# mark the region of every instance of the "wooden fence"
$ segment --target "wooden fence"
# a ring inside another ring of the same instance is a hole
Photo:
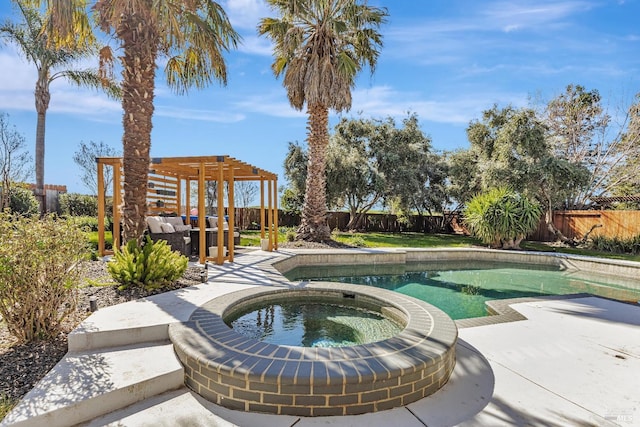
[[[44,184],[45,200],[45,212],[61,214],[59,199],[59,195],[67,192],[67,189],[65,185],[56,185]],[[35,184],[29,184],[29,189],[35,192],[36,186]]]
[[[627,238],[640,234],[640,210],[629,211],[607,210],[573,210],[571,211],[555,211],[553,220],[556,227],[566,236],[570,238],[580,238],[596,224],[602,225],[593,231],[592,235],[603,235],[609,237],[618,237]],[[374,232],[398,232],[407,231],[428,233],[438,231],[442,217],[418,216],[413,216],[411,227],[399,222],[395,215],[387,214],[367,214],[363,220],[362,229]],[[259,228],[260,220],[260,210],[253,208],[236,208],[236,227],[244,229]],[[345,230],[350,217],[348,212],[328,212],[328,222],[331,229]],[[538,241],[554,241],[555,239],[542,218],[538,229],[527,238]],[[279,211],[279,226],[297,227],[300,223],[299,215],[289,214]],[[467,234],[459,214],[454,213],[446,231],[462,234]]]
[[[553,223],[563,234],[569,238],[581,238],[586,233],[595,225],[602,225],[594,230],[591,235],[600,235],[608,237],[612,237],[629,238],[640,234],[640,210],[626,211],[628,210],[572,210],[568,211],[554,211]],[[551,241],[555,240],[553,235],[548,229],[543,219],[540,224],[537,231],[528,237],[532,240],[543,241]]]
[[[427,233],[440,229],[440,224],[442,221],[442,216],[412,216],[410,226],[399,221],[396,215],[371,213],[364,216],[361,226],[363,230],[375,232],[400,232],[404,231],[423,232]],[[236,227],[243,229],[258,229],[260,222],[260,210],[255,208],[236,208]],[[331,229],[346,230],[350,217],[349,212],[328,212],[328,223]],[[296,227],[300,225],[300,216],[296,214],[285,213],[279,210],[279,218],[278,222],[279,226],[292,227]],[[463,233],[463,229],[459,224],[459,214],[453,213],[447,231]]]

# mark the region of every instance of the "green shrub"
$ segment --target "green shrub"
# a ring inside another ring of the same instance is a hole
[[[535,201],[505,188],[497,188],[478,195],[471,199],[464,211],[464,222],[472,234],[476,237],[496,248],[519,248],[519,244],[528,234],[536,229],[539,223],[542,212],[541,206]]]
[[[78,264],[87,253],[86,239],[81,230],[69,222],[50,216],[39,219],[1,213],[0,218],[0,314],[6,323],[10,333],[22,341],[30,341],[55,337],[60,331],[62,322],[76,307],[76,289],[78,282]]]
[[[98,232],[98,221],[97,217],[85,216],[71,216],[69,219],[79,228],[86,232]],[[105,229],[109,228],[105,226]],[[107,222],[105,218],[105,223]]]
[[[84,216],[97,217],[98,207],[97,197],[92,195],[86,195],[75,193],[66,193],[59,196],[60,207],[63,215],[78,216]]]
[[[10,199],[9,206],[12,213],[28,216],[37,215],[39,212],[39,205],[38,201],[31,190],[25,187],[15,184],[10,188]]]
[[[347,239],[346,243],[351,246],[358,247],[365,247],[366,243],[362,236],[357,235],[351,237]]]
[[[630,238],[608,237],[597,235],[590,239],[589,248],[603,252],[619,253],[624,254],[640,255],[640,234]]]
[[[146,242],[142,247],[134,240],[129,241],[121,250],[115,250],[113,259],[107,265],[108,270],[114,280],[121,284],[122,290],[132,285],[141,287],[148,291],[160,288],[175,281],[183,275],[188,265],[188,259],[177,252],[172,252],[166,241],[161,240],[154,242],[147,236]]]
[[[292,242],[296,240],[297,234],[296,229],[297,228],[293,227],[282,226],[278,228],[278,233],[282,236],[284,236],[284,240],[288,242]]]

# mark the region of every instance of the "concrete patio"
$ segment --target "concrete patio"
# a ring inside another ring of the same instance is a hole
[[[184,387],[184,372],[168,339],[167,331],[169,323],[186,321],[196,308],[219,295],[254,286],[287,286],[288,282],[270,266],[273,261],[291,256],[295,250],[276,253],[258,251],[236,255],[235,263],[209,267],[209,283],[111,307],[101,308],[69,336],[69,353],[21,402],[3,421],[1,426],[66,426],[70,425],[157,426],[372,426],[506,426],[517,425],[540,426],[631,426],[640,424],[640,307],[595,297],[524,302],[511,305],[527,320],[459,329],[456,368],[449,382],[436,394],[404,407],[365,415],[306,418],[239,412],[216,406]]]

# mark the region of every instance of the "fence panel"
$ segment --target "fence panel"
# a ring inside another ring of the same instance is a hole
[[[553,222],[557,229],[561,231],[567,238],[582,238],[595,225],[601,225],[601,227],[595,229],[591,235],[599,235],[607,237],[612,237],[629,238],[640,234],[640,211],[635,210],[631,211],[625,210],[572,210],[568,211],[554,211]],[[553,241],[555,236],[548,230],[543,217],[537,230],[528,237],[532,240],[545,241]]]

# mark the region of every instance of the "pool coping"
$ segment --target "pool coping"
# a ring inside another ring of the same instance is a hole
[[[605,275],[609,274],[629,280],[640,277],[640,262],[606,259],[587,256],[550,252],[518,251],[492,249],[472,247],[473,248],[397,248],[313,250],[309,249],[292,250],[284,249],[286,258],[271,260],[261,265],[261,269],[273,278],[277,278],[282,285],[283,280],[293,287],[305,281],[288,281],[283,274],[296,267],[304,265],[355,265],[364,263],[381,265],[386,264],[399,264],[440,261],[470,261],[505,262],[553,266],[557,266],[570,270]],[[454,320],[458,328],[466,328],[525,320],[528,319],[510,306],[514,304],[550,300],[562,300],[595,296],[586,292],[566,295],[552,295],[536,297],[528,297],[499,300],[490,300],[485,303],[490,315],[482,317]],[[631,289],[640,290],[640,281],[630,282],[636,286],[627,286]]]
[[[169,334],[177,355],[185,368],[185,384],[206,399],[227,408],[284,415],[311,416],[353,415],[384,410],[407,405],[434,393],[447,382],[455,365],[456,324],[442,310],[422,301],[384,289],[364,288],[354,285],[328,282],[313,282],[294,288],[252,288],[227,294],[209,301],[194,312],[188,322],[169,325]],[[234,306],[256,298],[272,299],[287,293],[304,293],[310,296],[348,293],[366,303],[378,304],[403,319],[407,323],[400,333],[386,340],[348,347],[314,348],[275,345],[249,338],[229,328],[223,320]]]

